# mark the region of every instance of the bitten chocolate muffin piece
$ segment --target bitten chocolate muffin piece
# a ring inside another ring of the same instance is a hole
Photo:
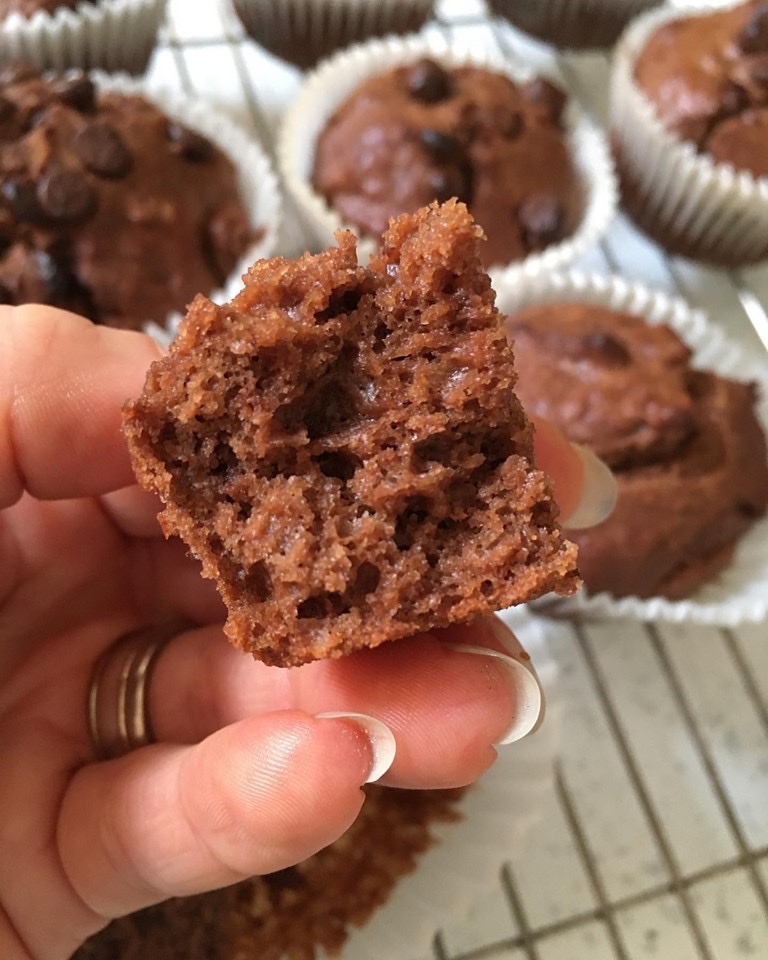
[[[140,97],[98,91],[88,76],[78,72],[47,79],[24,67],[0,71],[0,301],[7,303],[39,302],[74,310],[98,322],[124,327],[139,327],[151,318],[162,322],[172,310],[181,310],[197,292],[214,290],[222,284],[254,237],[239,195],[235,170],[229,159],[208,140],[174,120]]]
[[[603,524],[589,530],[568,532],[579,548],[579,567],[588,590],[622,596],[684,598],[727,567],[738,541],[768,508],[768,460],[764,433],[755,415],[755,387],[689,367],[690,350],[669,327],[650,325],[641,318],[588,304],[556,303],[525,309],[508,320],[508,331],[515,338],[519,379],[517,391],[526,408],[551,418],[572,439],[585,443],[613,464],[619,490],[615,511]]]
[[[660,119],[669,130],[711,156],[716,163],[727,163],[760,177],[768,175],[768,0],[752,0],[728,9],[693,17],[683,17],[665,24],[653,34],[635,62],[635,81],[653,103]]]
[[[400,878],[414,870],[420,857],[433,843],[432,826],[460,819],[458,804],[463,791],[416,791],[368,787],[366,803],[351,829],[336,842],[296,867],[204,895],[170,901],[118,920],[90,940],[75,954],[74,960],[287,960],[313,960],[321,950],[335,954],[344,945],[351,928],[362,926],[391,893]]]
[[[487,266],[510,263],[565,239],[575,231],[583,213],[584,191],[567,145],[562,123],[566,94],[543,77],[520,86],[506,76],[473,65],[447,69],[429,58],[367,78],[335,112],[317,139],[312,184],[344,221],[370,236],[379,237],[392,216],[413,211],[434,200],[444,201],[454,197],[464,201],[489,238],[480,255]]]
[[[280,259],[256,263],[245,278],[245,290],[222,308],[201,297],[193,303],[168,357],[152,365],[142,397],[127,407],[125,429],[139,482],[166,502],[160,519],[166,532],[180,535],[202,562],[205,575],[215,580],[229,611],[226,632],[233,642],[270,664],[295,665],[461,621],[554,590],[570,594],[577,586],[574,547],[561,539],[549,481],[531,466],[532,431],[513,392],[515,373],[487,275],[481,269],[478,252],[481,233],[463,205],[453,202],[394,220],[369,268],[357,266],[355,237],[340,232],[338,248],[292,262]]]

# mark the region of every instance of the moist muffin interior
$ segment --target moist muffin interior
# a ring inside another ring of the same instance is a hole
[[[261,261],[250,270],[244,291],[223,308],[197,298],[168,357],[152,366],[143,395],[126,410],[126,432],[140,482],[159,493],[167,506],[160,518],[166,531],[180,534],[202,561],[205,574],[215,579],[228,609],[228,637],[266,662],[286,665],[331,656],[471,618],[552,590],[572,592],[577,583],[573,548],[561,539],[549,481],[532,467],[532,431],[513,392],[515,374],[490,285],[478,259],[479,231],[463,205],[454,202],[394,220],[369,268],[358,267],[353,235],[339,234],[339,248],[295,261]]]

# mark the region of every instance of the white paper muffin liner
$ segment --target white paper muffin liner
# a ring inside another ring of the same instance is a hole
[[[491,1],[489,7],[492,13],[507,19],[517,27],[540,39],[564,49],[586,50],[612,46],[626,24],[653,4],[663,0],[505,0],[496,4]]]
[[[430,944],[439,927],[461,923],[473,905],[499,886],[501,866],[521,853],[531,828],[539,819],[543,796],[552,790],[556,750],[559,739],[561,707],[557,686],[557,669],[548,647],[546,621],[532,616],[522,607],[503,612],[502,619],[512,627],[531,656],[544,689],[547,703],[545,720],[534,734],[508,747],[500,747],[497,762],[463,798],[457,808],[463,819],[456,823],[438,824],[432,831],[439,842],[419,858],[415,871],[401,879],[387,902],[370,919],[364,927],[352,931],[346,945],[334,960],[403,960],[431,955]],[[320,952],[321,960],[333,960]]]
[[[42,10],[27,18],[16,12],[10,15],[0,24],[0,62],[24,62],[43,70],[62,70],[73,67],[140,74],[144,72],[156,42],[158,32],[165,15],[168,0],[99,0],[95,3],[81,3],[75,9],[61,8],[50,14]]]
[[[669,325],[693,350],[692,364],[735,380],[757,382],[759,389],[757,413],[764,430],[768,431],[768,363],[754,358],[745,348],[733,341],[701,311],[691,307],[683,300],[616,277],[570,271],[559,275],[543,276],[522,284],[497,284],[498,306],[502,313],[511,314],[528,305],[536,303],[575,301],[593,303],[642,316],[650,323]],[[572,598],[547,598],[537,603],[538,609],[562,616],[577,614],[593,617],[631,617],[645,621],[688,622],[734,628],[740,623],[762,621],[768,614],[768,518],[764,518],[739,542],[732,563],[716,579],[700,588],[693,596],[685,600],[674,601],[661,597],[642,599],[635,597],[616,598],[606,593],[590,595],[583,590]]]
[[[435,0],[338,0],[242,0],[237,9],[233,0],[219,0],[221,6],[227,9],[227,23],[236,20],[242,25],[250,37],[271,51],[296,41],[310,42],[311,49],[305,51],[305,56],[319,57],[340,48],[372,38],[393,33],[402,34],[418,28],[429,20],[434,10]]]
[[[644,229],[662,244],[677,252],[720,265],[734,266],[758,261],[768,255],[768,177],[757,178],[728,164],[716,163],[706,154],[698,154],[693,143],[685,142],[665,129],[652,103],[634,82],[634,63],[654,31],[671,20],[713,12],[713,4],[699,3],[651,11],[634,22],[624,35],[617,49],[611,82],[610,113],[611,136],[618,153],[617,160],[622,179],[627,181],[628,205]]]
[[[239,191],[250,225],[260,232],[257,240],[247,249],[234,268],[223,289],[214,291],[201,291],[218,303],[228,300],[240,289],[242,276],[254,261],[272,255],[276,248],[282,215],[282,202],[277,178],[264,151],[242,128],[220,111],[207,104],[170,91],[155,89],[143,82],[124,76],[95,72],[91,75],[99,90],[129,95],[139,95],[151,102],[167,115],[206,137],[227,156],[236,168]],[[174,313],[169,317],[159,317],[145,323],[145,330],[163,344],[167,344],[175,333],[181,314]],[[179,304],[179,311],[185,309],[186,304]]]
[[[320,250],[332,244],[336,230],[348,226],[311,183],[317,139],[335,110],[368,76],[428,56],[448,67],[472,64],[510,76],[516,82],[528,82],[536,73],[523,63],[512,63],[493,48],[461,49],[443,35],[438,33],[400,38],[388,38],[356,46],[329,59],[309,76],[285,118],[278,143],[278,161],[286,188],[292,196],[308,235]],[[572,101],[565,113],[566,138],[583,186],[584,214],[581,223],[570,237],[520,261],[495,267],[491,271],[493,276],[534,274],[570,265],[595,245],[607,231],[616,209],[617,189],[612,161],[604,137],[581,113]],[[359,260],[365,263],[378,244],[375,239],[366,236],[359,241]]]

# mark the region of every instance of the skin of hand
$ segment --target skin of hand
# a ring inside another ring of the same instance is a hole
[[[354,820],[364,799],[360,788],[378,765],[377,742],[349,713],[377,717],[398,748],[381,782],[409,788],[435,788],[469,784],[491,765],[496,755],[493,744],[512,739],[521,708],[507,661],[526,657],[504,626],[491,619],[293,670],[266,667],[230,647],[222,635],[223,607],[180,542],[163,540],[156,518],[159,503],[136,487],[119,426],[123,401],[140,393],[147,368],[161,350],[145,335],[95,326],[83,319],[45,306],[0,307],[0,955],[6,960],[63,960],[110,919],[174,895],[193,894],[297,863],[337,838]],[[94,663],[105,649],[127,632],[174,618],[199,625],[176,636],[159,656],[150,689],[150,710],[158,742],[115,760],[97,762],[87,729],[86,700]],[[537,434],[537,457],[554,478],[564,516],[576,512],[584,488],[585,464],[555,429],[542,424]],[[348,715],[332,718],[317,716],[332,711]]]

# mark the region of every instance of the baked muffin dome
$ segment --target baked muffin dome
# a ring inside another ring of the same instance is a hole
[[[637,58],[634,68],[635,82],[653,104],[658,117],[668,130],[683,140],[692,142],[700,152],[709,154],[716,163],[728,163],[757,177],[768,176],[768,1],[751,0],[735,7],[697,16],[682,17],[663,24],[651,36]]]
[[[168,117],[141,97],[99,91],[82,72],[45,80],[29,69],[10,69],[0,75],[0,295],[6,303],[41,302],[81,312],[98,322],[136,328],[149,319],[163,320],[169,312],[181,309],[200,290],[210,291],[222,285],[253,237],[239,194],[234,165],[210,141]]]
[[[341,104],[318,137],[311,183],[341,217],[365,235],[379,237],[392,216],[414,211],[432,201],[456,197],[466,203],[489,239],[481,252],[486,266],[519,260],[569,236],[580,223],[584,202],[582,186],[561,126],[567,97],[554,84],[540,77],[524,85],[483,67],[468,65],[449,69],[428,58],[369,77]]]
[[[572,439],[586,444],[612,462],[620,490],[615,511],[603,524],[590,530],[568,532],[579,548],[579,568],[589,592],[641,597],[662,596],[679,600],[719,573],[729,562],[737,541],[768,508],[768,467],[765,436],[755,414],[755,387],[689,367],[690,351],[670,328],[651,325],[639,317],[595,306],[572,303],[553,303],[521,310],[508,320],[519,376],[517,391],[527,410],[550,417]]]

